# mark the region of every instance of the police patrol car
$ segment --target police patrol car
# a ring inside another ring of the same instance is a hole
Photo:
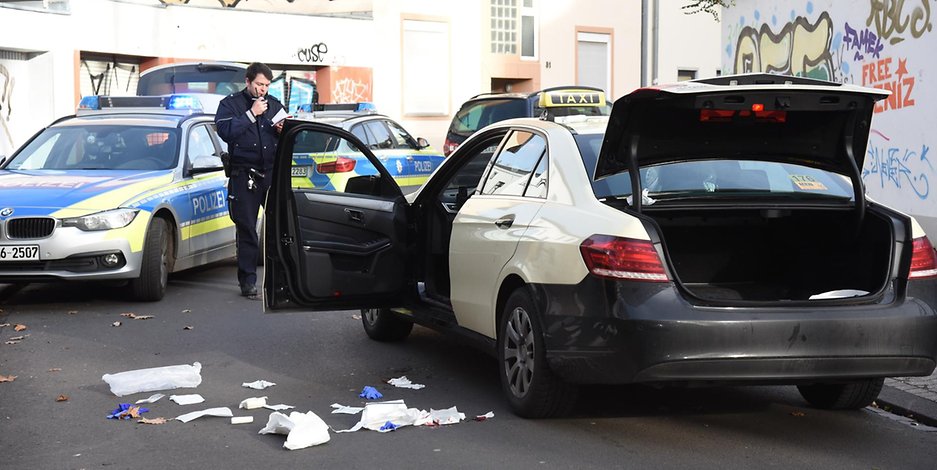
[[[0,283],[72,280],[129,280],[129,291],[136,300],[153,301],[163,298],[170,273],[234,256],[234,229],[227,212],[227,189],[220,156],[222,148],[211,116],[201,113],[200,101],[190,96],[176,95],[159,97],[84,97],[76,115],[59,119],[35,135],[2,165],[0,180]]]
[[[355,110],[318,111],[298,114],[297,119],[328,124],[339,127],[352,133],[376,156],[382,165],[405,193],[411,192],[424,183],[432,172],[441,164],[445,157],[437,151],[423,138],[415,138],[398,123],[386,116],[375,113],[367,107],[356,106]],[[292,184],[296,187],[328,189],[326,190],[342,189],[349,179],[364,175],[376,175],[377,171],[364,155],[351,147],[348,142],[340,139],[317,139],[312,135],[308,135],[293,146]]]
[[[291,121],[284,128],[266,215],[267,258],[263,289],[266,307],[271,310],[361,308],[364,330],[373,339],[388,341],[405,339],[415,323],[462,336],[496,357],[504,395],[515,412],[528,418],[558,415],[569,409],[581,383],[722,384],[792,384],[811,405],[821,408],[862,408],[876,399],[885,377],[930,375],[937,361],[937,254],[915,219],[865,198],[860,174],[875,102],[888,95],[884,91],[794,77],[756,74],[713,78],[638,90],[616,101],[610,117],[507,120],[482,129],[460,146],[416,193],[404,196],[374,155],[354,135],[321,125]],[[306,139],[336,138],[360,149],[380,173],[349,180],[343,190],[297,188],[290,184],[291,147]],[[560,96],[541,105],[592,102],[592,98]]]

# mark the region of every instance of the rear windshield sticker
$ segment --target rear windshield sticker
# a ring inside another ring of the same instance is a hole
[[[795,185],[802,190],[813,190],[824,191],[828,189],[824,184],[818,181],[814,178],[810,176],[806,175],[790,175],[790,178]]]

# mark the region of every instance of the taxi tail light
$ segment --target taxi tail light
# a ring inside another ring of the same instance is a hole
[[[753,119],[757,121],[777,123],[782,123],[786,122],[786,111],[768,111],[763,109],[763,105],[752,105],[752,110],[705,109],[700,109],[700,122],[730,122],[737,117],[743,119]]]
[[[339,157],[335,160],[330,162],[320,163],[316,165],[316,171],[320,174],[342,173],[354,171],[357,162],[354,159],[346,157]]]
[[[587,267],[592,274],[602,277],[617,279],[656,282],[669,282],[663,264],[654,246],[650,241],[599,235],[594,235],[583,242],[580,246],[580,250]]]
[[[918,279],[928,279],[937,278],[937,253],[927,237],[921,237],[913,240],[912,245],[912,256],[911,265],[908,277],[909,280]]]

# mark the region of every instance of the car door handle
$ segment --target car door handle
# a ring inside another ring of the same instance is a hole
[[[344,211],[350,221],[361,223],[363,220],[363,212],[359,210],[345,208]]]
[[[511,227],[515,219],[515,215],[508,215],[496,220],[494,224],[500,228],[507,228]]]

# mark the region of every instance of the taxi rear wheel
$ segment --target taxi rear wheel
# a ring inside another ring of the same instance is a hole
[[[385,308],[377,308],[375,309],[361,309],[361,315],[362,323],[366,333],[370,338],[378,341],[387,342],[400,341],[406,338],[412,330],[413,326],[412,322],[402,318]]]
[[[537,318],[536,306],[526,288],[521,288],[514,291],[506,302],[500,322],[498,341],[498,361],[502,388],[512,409],[517,415],[528,418],[543,418],[561,416],[568,413],[576,401],[577,387],[562,380],[551,371],[545,359],[545,347],[541,328]]]
[[[869,379],[846,383],[837,383],[801,385],[797,387],[804,399],[813,406],[823,409],[859,409],[870,405],[878,396],[883,386],[884,378]]]
[[[132,280],[130,284],[133,299],[140,301],[156,301],[163,298],[168,284],[168,276],[172,269],[174,263],[173,250],[173,239],[169,230],[169,224],[164,218],[155,217],[152,222],[147,232],[144,247],[140,276]]]

